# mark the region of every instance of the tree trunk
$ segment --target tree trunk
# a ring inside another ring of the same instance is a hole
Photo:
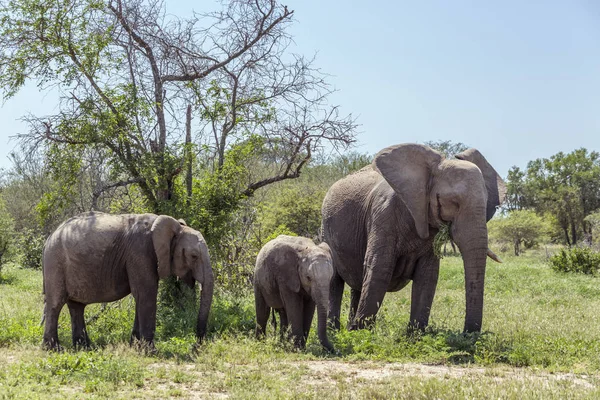
[[[568,247],[571,247],[571,243],[568,232],[568,228],[567,226],[563,226],[563,230],[565,235],[566,242]]]
[[[573,245],[576,245],[578,240],[577,235],[576,226],[574,222],[575,221],[571,221],[571,236]]]
[[[193,159],[191,145],[191,105],[188,105],[186,115],[186,128],[185,151],[185,161],[187,165],[186,178],[187,200],[186,202],[189,207],[191,201],[192,195],[192,167]]]

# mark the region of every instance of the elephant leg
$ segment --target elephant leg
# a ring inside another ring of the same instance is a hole
[[[415,330],[422,330],[428,325],[431,308],[437,286],[440,261],[432,254],[419,259],[415,268],[413,279],[411,298],[411,312],[409,326],[409,332]]]
[[[341,329],[340,328],[340,320],[341,306],[344,288],[344,281],[338,274],[334,272],[333,276],[330,282],[330,291],[329,308],[328,319],[330,326],[337,330]]]
[[[304,300],[303,309],[303,326],[304,330],[303,334],[305,342],[308,338],[315,310],[316,304],[312,299],[309,298]]]
[[[144,342],[152,352],[154,349],[154,337],[156,325],[157,292],[158,281],[155,287],[150,288],[146,288],[146,290],[143,294],[135,293],[134,297],[136,301],[136,315],[138,320],[140,340]]]
[[[255,288],[255,298],[256,320],[256,324],[255,333],[257,338],[263,337],[266,332],[266,328],[270,312],[270,308],[267,304],[265,300],[259,290]]]
[[[88,348],[91,346],[91,342],[87,333],[87,330],[85,325],[84,312],[86,306],[85,304],[69,300],[67,303],[69,310],[71,318],[72,338],[74,348]]]
[[[278,311],[280,319],[280,335],[282,340],[284,339],[287,334],[288,328],[288,318],[285,309],[279,309]]]
[[[130,345],[133,345],[137,340],[138,342],[141,338],[140,333],[139,318],[138,320],[137,306],[136,309],[133,326],[131,335],[130,340]]]
[[[349,313],[348,322],[348,329],[351,329],[352,322],[354,321],[359,303],[361,293],[360,290],[351,289],[351,297]]]
[[[45,315],[45,323],[42,347],[49,350],[61,351],[62,349],[59,343],[58,336],[58,319],[61,311],[67,300],[61,296],[59,298],[46,294],[46,302],[44,311]]]
[[[304,309],[304,302],[301,296],[295,293],[288,293],[282,297],[284,297],[284,306],[291,328],[291,338],[296,348],[304,348],[305,346],[303,321],[304,319],[303,307]]]
[[[373,235],[374,240],[368,243],[365,260],[363,282],[360,299],[358,305],[355,318],[351,325],[351,330],[356,329],[363,329],[372,326],[375,322],[376,315],[382,304],[383,300],[391,281],[392,274],[396,264],[396,259],[393,249],[393,243],[384,242],[389,236]]]

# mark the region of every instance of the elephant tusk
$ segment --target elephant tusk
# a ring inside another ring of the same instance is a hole
[[[487,256],[491,258],[493,260],[499,263],[501,263],[503,262],[493,251],[488,248],[487,251]]]

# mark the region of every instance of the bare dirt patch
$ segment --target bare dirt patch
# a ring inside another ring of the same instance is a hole
[[[334,361],[310,361],[297,363],[306,366],[310,372],[308,379],[318,377],[323,383],[343,379],[350,381],[357,380],[374,381],[397,377],[405,378],[411,376],[420,377],[425,379],[434,378],[454,379],[459,378],[470,378],[474,379],[484,376],[497,381],[512,380],[546,380],[567,381],[585,388],[591,388],[595,387],[593,380],[597,380],[599,376],[587,375],[579,375],[571,373],[557,373],[539,372],[523,368],[497,367],[470,367],[439,365],[430,365],[411,363],[387,363],[363,362],[358,363]]]

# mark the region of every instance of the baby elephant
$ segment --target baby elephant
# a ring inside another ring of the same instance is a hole
[[[291,325],[291,334],[296,347],[304,348],[310,329],[316,305],[318,313],[318,335],[320,342],[325,349],[332,351],[333,347],[328,340],[326,331],[329,300],[329,286],[333,272],[331,250],[325,242],[317,246],[311,239],[281,235],[265,245],[258,254],[254,276],[254,287],[257,318],[256,333],[258,337],[264,335],[271,307],[279,312],[282,333],[287,330],[288,320]]]

